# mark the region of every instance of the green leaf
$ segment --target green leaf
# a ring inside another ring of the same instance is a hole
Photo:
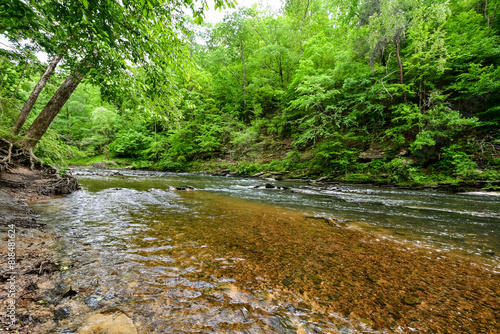
[[[81,0],[85,8],[88,9],[89,5],[88,0]]]
[[[203,22],[203,18],[202,16],[198,16],[194,18],[194,22],[199,25]]]

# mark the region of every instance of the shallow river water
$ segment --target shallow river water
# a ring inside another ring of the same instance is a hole
[[[304,239],[319,240],[324,237],[321,228],[325,221],[348,228],[361,229],[381,239],[386,238],[441,250],[450,250],[498,269],[500,249],[500,197],[480,196],[357,186],[337,186],[309,185],[303,182],[265,181],[257,179],[216,177],[190,174],[120,171],[121,175],[111,175],[113,171],[82,170],[76,172],[83,189],[71,195],[34,203],[33,207],[51,230],[62,236],[59,248],[61,263],[70,269],[63,273],[66,283],[76,289],[90,310],[121,311],[132,319],[141,333],[335,333],[372,332],[369,322],[353,321],[344,315],[325,312],[318,301],[323,280],[327,274],[314,264],[314,250],[292,237],[304,234]],[[278,252],[282,263],[287,262],[291,269],[308,274],[306,281],[317,287],[318,296],[314,295],[314,289],[302,294],[286,289],[291,283],[286,278],[276,282],[272,280],[277,274],[259,268],[259,257],[263,254],[272,258]],[[85,324],[85,317],[76,317],[72,320],[75,328]],[[254,188],[267,182],[286,189]],[[195,190],[180,191],[170,188],[192,186]],[[60,328],[61,332],[72,332],[72,328]],[[314,276],[309,275],[308,268],[314,268]]]

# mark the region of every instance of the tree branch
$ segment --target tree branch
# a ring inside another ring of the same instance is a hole
[[[399,70],[396,70],[388,74],[382,78],[381,77],[380,81],[383,87],[391,98],[392,100],[393,98],[393,97],[390,93],[385,86],[383,82],[384,79],[398,71]],[[372,87],[372,92],[373,90],[374,85],[375,87],[375,83]]]
[[[496,14],[499,5],[495,6],[491,19],[490,18],[488,14],[488,7],[489,5],[488,0],[486,0],[485,3],[484,11],[484,15],[486,19],[488,27],[492,27]]]

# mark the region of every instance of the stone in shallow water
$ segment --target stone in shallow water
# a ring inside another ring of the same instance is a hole
[[[405,304],[410,305],[416,305],[421,303],[422,302],[420,298],[416,297],[417,296],[406,295],[403,300]]]
[[[80,327],[77,332],[79,334],[104,333],[111,334],[138,334],[137,330],[131,318],[122,313],[116,314],[101,314],[97,313],[90,316],[87,320],[84,326]]]
[[[373,321],[371,319],[365,318],[359,318],[359,322],[364,325],[368,327],[372,327],[373,325]]]

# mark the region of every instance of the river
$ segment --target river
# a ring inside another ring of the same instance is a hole
[[[338,287],[361,288],[354,278],[337,280],[332,272],[334,252],[327,249],[336,241],[329,236],[340,231],[339,237],[367,235],[366,244],[390,244],[405,251],[408,244],[417,246],[420,251],[459,257],[478,264],[491,274],[500,271],[500,197],[360,186],[308,184],[304,182],[280,181],[269,182],[258,179],[156,172],[80,169],[75,172],[83,189],[70,195],[37,202],[31,205],[49,229],[62,237],[57,246],[65,282],[75,290],[84,306],[73,306],[71,321],[61,322],[60,332],[83,333],[90,313],[121,312],[133,320],[140,333],[320,333],[403,332],[411,326],[394,316],[390,321],[380,320],[389,317],[381,310],[364,315],[353,301],[352,311],[335,312],[335,302],[344,297],[333,295]],[[366,257],[368,246],[354,242],[341,249]],[[366,270],[367,284],[381,280]],[[401,305],[411,311],[411,301]],[[265,183],[271,184],[277,188],[264,188]]]

